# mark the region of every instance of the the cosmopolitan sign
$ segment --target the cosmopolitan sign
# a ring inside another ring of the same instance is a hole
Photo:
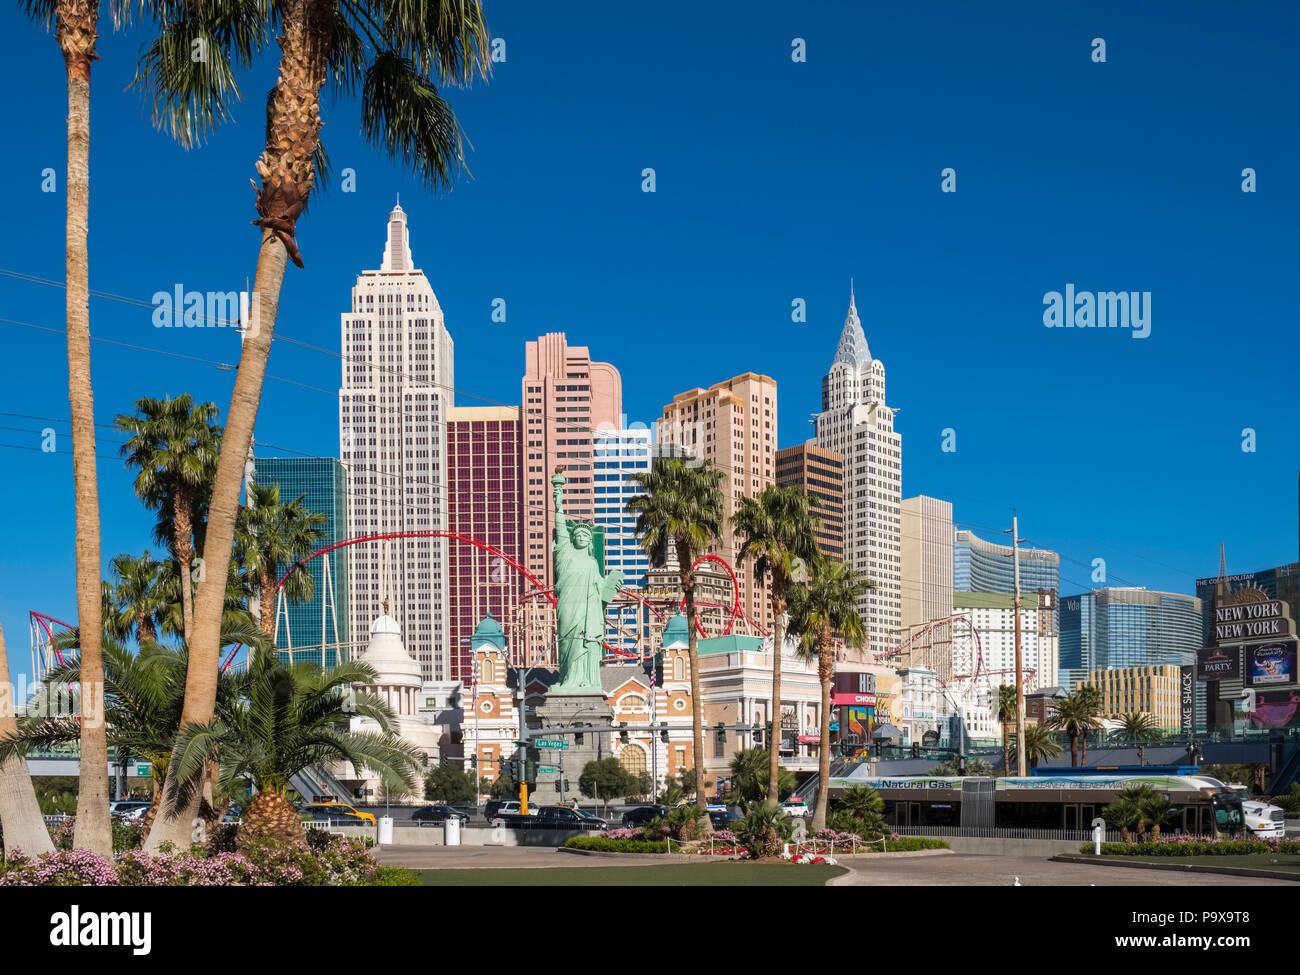
[[[836,706],[845,705],[853,705],[873,707],[876,705],[876,695],[870,692],[864,693],[847,693],[841,692],[833,695],[832,704]]]
[[[1293,626],[1289,618],[1289,607],[1285,601],[1277,599],[1258,602],[1243,602],[1215,607],[1214,639],[1218,642],[1291,635]]]

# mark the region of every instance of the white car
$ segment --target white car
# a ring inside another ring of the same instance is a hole
[[[781,811],[788,816],[806,817],[810,815],[810,811],[806,803],[802,798],[794,797],[789,797],[781,806]]]

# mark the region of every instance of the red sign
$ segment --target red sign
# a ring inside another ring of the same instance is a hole
[[[800,743],[820,743],[820,735],[801,735],[797,737]]]
[[[833,705],[856,705],[875,706],[876,702],[876,697],[874,693],[835,693],[832,700]]]

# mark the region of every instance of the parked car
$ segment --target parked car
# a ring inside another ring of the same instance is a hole
[[[621,820],[623,826],[629,828],[640,827],[657,818],[666,818],[669,813],[667,807],[659,805],[639,806],[624,813]]]
[[[469,815],[446,805],[435,804],[416,809],[411,816],[412,820],[422,823],[444,823],[453,818],[458,819],[463,827],[468,821]]]
[[[711,824],[716,829],[731,829],[744,818],[734,807],[725,807],[719,810],[710,808],[708,813]]]
[[[494,825],[503,825],[515,828],[543,828],[589,830],[605,830],[609,828],[606,820],[581,811],[561,806],[548,806],[539,808],[533,815],[525,816],[517,812],[499,812],[489,820]]]
[[[110,815],[122,820],[132,821],[141,819],[152,805],[151,801],[133,800],[123,800],[110,803]]]
[[[300,810],[301,816],[306,820],[321,822],[326,822],[330,825],[375,826],[375,821],[373,815],[357,813],[341,803],[321,803],[304,805]]]

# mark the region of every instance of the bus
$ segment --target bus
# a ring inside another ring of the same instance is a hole
[[[1035,776],[1002,778],[938,776],[831,777],[830,797],[857,785],[874,788],[885,804],[883,816],[887,825],[899,831],[924,827],[1075,831],[1086,833],[1104,808],[1129,784],[1147,783],[1170,800],[1173,811],[1161,830],[1166,835],[1231,836],[1243,832],[1244,820],[1241,796],[1213,777],[1187,774],[1172,774],[1150,769],[1140,772],[1125,770],[1064,769],[1036,770]]]

